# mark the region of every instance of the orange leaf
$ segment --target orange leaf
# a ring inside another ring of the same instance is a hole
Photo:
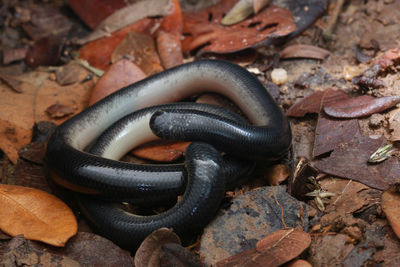
[[[23,234],[28,239],[41,241],[56,246],[64,246],[69,238],[76,234],[77,230],[77,223],[73,213],[66,204],[54,196],[42,191],[31,188],[18,186],[6,185],[0,185],[0,229],[6,233],[13,236]]]

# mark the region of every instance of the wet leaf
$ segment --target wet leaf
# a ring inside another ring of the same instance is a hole
[[[160,59],[157,53],[154,41],[152,37],[149,34],[130,32],[124,39],[115,49],[112,53],[111,57],[111,61],[115,62],[123,58],[132,59],[132,62],[138,66],[145,74],[149,76],[156,73],[161,72],[163,69],[161,65]]]
[[[74,112],[71,108],[67,106],[62,104],[57,103],[50,106],[46,109],[46,111],[52,119],[53,118],[60,118],[73,114]]]
[[[164,140],[159,140],[145,144],[133,150],[132,153],[134,156],[150,160],[161,162],[172,162],[182,157],[185,152],[187,147],[191,142],[170,141]]]
[[[181,244],[179,237],[171,230],[167,228],[161,228],[156,230],[146,237],[136,252],[134,262],[136,267],[159,266],[161,248],[164,244],[169,243],[174,243]]]
[[[89,101],[89,105],[93,104],[112,93],[128,85],[135,83],[140,80],[145,79],[146,75],[140,68],[130,61],[125,59],[121,59],[113,64],[111,66],[108,70],[97,82],[91,93],[91,96]]]
[[[357,119],[347,120],[342,120],[331,118],[320,112],[315,132],[315,137],[313,151],[313,157],[317,157],[323,154],[331,151],[338,146],[343,143],[348,142],[356,136],[360,134],[360,128]]]
[[[300,100],[293,105],[287,110],[286,115],[293,117],[302,117],[308,113],[319,113],[323,106],[342,101],[350,97],[344,91],[340,90],[336,90],[329,88],[323,91],[316,91],[310,95],[306,96],[305,98]]]
[[[142,33],[146,32],[154,26],[154,20],[148,19],[147,18],[139,21],[111,34],[111,36],[94,41],[91,42],[85,45],[79,50],[80,58],[88,61],[91,66],[104,70],[108,69],[111,63],[111,56],[114,50],[123,39],[131,32]]]
[[[39,190],[20,186],[0,185],[0,219],[0,227],[2,231],[13,236],[24,234],[25,238],[41,241],[56,246],[64,246],[67,240],[77,233],[77,223],[74,215],[67,205],[54,196]]]
[[[163,267],[176,266],[181,266],[202,267],[200,260],[195,254],[181,246],[180,244],[174,243],[167,243],[162,245],[160,255],[160,262],[159,266]]]
[[[381,201],[382,209],[386,216],[393,230],[394,231],[398,238],[400,238],[400,193],[398,192],[389,191],[385,191],[382,195]]]
[[[372,114],[380,112],[390,108],[394,106],[400,102],[400,96],[390,96],[377,98],[367,95],[351,98],[333,104],[325,105],[324,108],[325,113],[332,117],[339,118],[355,118],[372,115]]]
[[[167,14],[170,3],[170,0],[148,0],[146,1],[140,1],[126,6],[116,11],[105,19],[98,25],[94,31],[84,38],[76,40],[75,39],[75,43],[82,45],[100,38],[108,36],[112,33],[136,22],[147,17],[161,16]]]
[[[327,50],[320,48],[316,46],[308,45],[291,45],[286,47],[279,53],[280,57],[281,58],[285,59],[286,58],[306,58],[317,59],[322,60],[329,56],[330,52]]]
[[[204,45],[200,52],[208,52],[223,53],[234,52],[258,45],[261,45],[267,38],[275,38],[289,34],[296,28],[292,14],[289,10],[275,6],[268,7],[258,14],[246,20],[232,26],[226,27],[220,24],[221,18],[233,5],[233,1],[222,0],[219,4],[199,12],[193,13],[188,12],[184,13],[184,34],[189,35],[183,42],[183,50],[185,53]]]
[[[246,250],[217,263],[217,266],[223,267],[234,266],[278,266],[286,262],[287,262],[301,254],[311,243],[311,238],[309,234],[297,229],[289,229],[285,230],[280,230],[276,231],[257,242],[256,249]]]
[[[381,190],[385,190],[392,184],[398,181],[398,177],[400,177],[400,165],[398,159],[394,157],[391,157],[387,160],[379,164],[369,164],[368,160],[373,152],[375,152],[378,148],[387,143],[384,138],[373,139],[366,136],[360,136],[356,136],[349,142],[345,143],[334,149],[330,156],[330,157],[320,160],[314,162],[314,167],[318,168],[320,171],[337,176],[358,181],[371,187]]]

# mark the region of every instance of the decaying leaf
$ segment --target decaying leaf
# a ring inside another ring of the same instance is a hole
[[[57,69],[56,74],[56,80],[58,84],[63,85],[69,85],[77,82],[79,77],[79,72],[82,70],[81,67],[75,64],[70,64]]]
[[[160,253],[162,245],[169,243],[174,243],[181,244],[180,238],[171,230],[167,228],[161,228],[156,230],[146,237],[136,252],[134,261],[136,267],[159,266],[160,257]]]
[[[311,242],[311,238],[309,234],[298,229],[289,229],[285,230],[278,230],[265,237],[257,242],[256,249],[246,250],[217,263],[217,266],[221,267],[236,266],[244,266],[248,267],[253,266],[264,266],[268,267],[277,266],[289,261],[302,253],[307,248],[308,248]]]
[[[367,95],[351,98],[333,104],[325,105],[324,108],[325,113],[332,117],[339,118],[356,118],[366,116],[383,111],[392,107],[399,103],[400,103],[400,96],[390,96],[377,98]]]
[[[340,90],[336,90],[329,88],[323,91],[319,90],[309,95],[297,102],[288,109],[286,113],[287,116],[296,117],[302,117],[308,113],[318,113],[321,111],[322,107],[329,104],[344,101],[342,100],[350,98],[344,91]]]
[[[392,115],[389,120],[389,127],[392,132],[391,133],[390,140],[393,141],[399,141],[400,139],[400,111],[398,111]]]
[[[185,53],[204,45],[200,52],[206,52],[225,53],[234,52],[259,45],[268,38],[276,38],[290,34],[296,27],[294,23],[294,18],[289,10],[275,6],[270,6],[251,18],[229,27],[226,27],[220,24],[222,16],[233,6],[234,1],[222,0],[219,4],[199,12],[193,13],[188,12],[184,13],[184,34],[188,35],[183,42],[183,50]]]
[[[358,181],[371,187],[380,190],[384,190],[388,189],[390,185],[398,181],[400,174],[400,165],[398,159],[394,157],[391,157],[382,163],[376,164],[369,164],[368,161],[372,153],[388,142],[382,137],[377,139],[373,139],[366,136],[359,135],[354,137],[350,142],[345,143],[334,149],[334,150],[329,157],[321,160],[315,161],[314,166],[321,171],[333,175]]]
[[[395,192],[388,190],[389,191],[385,191],[382,195],[381,201],[382,209],[384,212],[393,230],[399,239],[400,237],[400,194],[399,192]]]
[[[89,105],[93,104],[112,93],[128,85],[136,82],[145,78],[146,74],[136,65],[128,60],[122,59],[112,64],[108,70],[97,82],[91,93],[91,96],[89,101]]]
[[[161,72],[163,69],[161,65],[160,59],[157,52],[153,38],[150,35],[142,33],[130,32],[124,39],[115,49],[112,53],[111,57],[111,61],[114,62],[124,58],[129,59],[139,67],[145,74],[149,76],[156,73]]]
[[[343,143],[348,142],[356,136],[360,134],[360,128],[357,119],[347,120],[342,120],[331,118],[323,113],[320,113],[318,119],[317,126],[316,126],[314,143],[313,152],[313,157],[317,157],[323,154],[331,151],[338,146]]]
[[[322,60],[329,56],[330,52],[329,51],[316,46],[308,45],[291,45],[286,47],[279,53],[280,57],[281,58],[285,59],[286,58],[309,58]]]
[[[0,227],[2,231],[13,236],[23,234],[27,239],[38,240],[56,246],[64,246],[68,239],[77,233],[77,223],[73,213],[66,204],[54,196],[39,190],[20,186],[0,185]]]
[[[161,16],[167,14],[170,3],[170,0],[149,0],[145,1],[140,1],[124,7],[116,11],[101,22],[96,28],[93,32],[86,37],[81,39],[75,40],[76,43],[81,45],[109,35],[114,32],[121,29],[142,19],[147,17],[156,16]]]
[[[183,266],[200,267],[204,266],[201,263],[199,258],[192,252],[186,249],[179,244],[175,243],[167,243],[162,245],[160,255],[160,262],[159,267],[179,266]]]
[[[52,119],[53,118],[62,118],[69,115],[74,113],[74,112],[71,108],[67,106],[62,104],[57,103],[50,106],[46,109],[46,111]]]

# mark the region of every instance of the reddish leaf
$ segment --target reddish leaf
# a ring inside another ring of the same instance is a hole
[[[286,230],[278,230],[258,241],[255,249],[246,250],[217,263],[217,266],[223,267],[234,266],[244,266],[248,267],[255,266],[262,266],[267,267],[278,266],[286,262],[287,262],[301,254],[306,248],[308,248],[311,242],[311,238],[309,234],[297,229],[290,229]]]
[[[349,142],[341,145],[333,151],[330,157],[317,161],[315,161],[314,166],[321,171],[333,175],[358,181],[371,187],[381,190],[386,190],[389,186],[397,181],[400,176],[400,165],[398,159],[394,157],[392,157],[379,164],[369,164],[368,160],[375,151],[386,143],[385,138],[373,139],[366,136],[356,136]]]
[[[111,55],[114,50],[123,39],[127,36],[129,32],[136,32],[140,33],[147,32],[153,26],[154,20],[146,19],[141,20],[122,29],[114,33],[109,37],[93,41],[83,46],[80,50],[80,58],[87,60],[91,66],[105,70],[110,66],[111,60]]]
[[[292,14],[289,10],[275,6],[268,7],[258,14],[240,23],[227,27],[220,24],[222,16],[228,12],[233,5],[234,1],[223,0],[219,4],[202,11],[194,13],[184,13],[184,33],[192,37],[184,40],[183,47],[183,51],[186,53],[203,45],[207,45],[200,50],[203,52],[228,53],[259,45],[268,38],[274,38],[290,34],[296,28]]]
[[[74,215],[67,205],[53,195],[34,189],[20,186],[0,185],[0,227],[2,231],[13,236],[23,234],[27,239],[38,240],[56,246],[64,246],[67,240],[77,233],[77,223]]]
[[[330,105],[328,104],[339,102],[349,98],[349,97],[344,91],[340,90],[336,90],[329,88],[327,90],[321,91],[316,91],[312,94],[297,102],[288,109],[286,113],[287,116],[298,117],[302,117],[308,113],[319,113],[323,106]]]
[[[114,63],[109,69],[97,82],[94,88],[93,88],[89,102],[89,106],[95,103],[110,94],[128,85],[136,82],[145,78],[146,74],[137,66],[128,60],[123,59]]]
[[[399,239],[400,237],[400,192],[386,191],[382,194],[381,202],[382,208],[393,230]]]
[[[161,65],[160,59],[157,54],[153,38],[150,35],[142,33],[130,32],[124,39],[115,49],[112,53],[111,58],[112,63],[124,58],[131,58],[134,63],[147,75],[151,75],[162,71],[163,69]]]
[[[133,150],[132,153],[134,155],[141,158],[161,162],[171,162],[176,160],[180,158],[185,153],[186,149],[190,142],[170,141],[161,140],[159,141],[155,141],[141,146]]]
[[[330,52],[327,50],[320,48],[316,46],[308,45],[291,45],[286,47],[279,53],[281,59],[282,58],[307,58],[318,59],[322,60],[329,56]]]
[[[127,1],[121,0],[115,0],[111,1],[103,0],[69,0],[68,2],[71,7],[78,15],[89,27],[93,29],[97,27],[100,23],[103,20],[110,15],[115,11],[125,6]]]
[[[351,98],[333,104],[325,105],[324,108],[325,113],[332,117],[341,118],[356,118],[366,116],[383,111],[392,107],[400,102],[400,96],[390,96],[377,98],[367,95]]]
[[[165,32],[159,32],[157,36],[157,48],[162,64],[165,69],[171,68],[183,64],[183,56],[180,39],[182,37]]]
[[[320,112],[315,132],[315,138],[313,150],[313,157],[316,157],[331,151],[339,145],[343,143],[348,142],[355,136],[360,134],[360,129],[357,119],[349,120],[340,120],[331,118]]]

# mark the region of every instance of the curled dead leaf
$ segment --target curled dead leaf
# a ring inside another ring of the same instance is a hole
[[[166,228],[161,228],[156,230],[146,237],[136,252],[134,261],[136,267],[159,266],[161,248],[164,244],[169,243],[174,243],[181,244],[180,238],[170,229]]]
[[[66,204],[54,196],[42,191],[30,188],[18,186],[6,185],[2,184],[0,187],[0,229],[6,233],[15,236],[22,234],[28,239],[41,241],[54,246],[64,246],[68,239],[77,233],[77,223],[74,214]]]

